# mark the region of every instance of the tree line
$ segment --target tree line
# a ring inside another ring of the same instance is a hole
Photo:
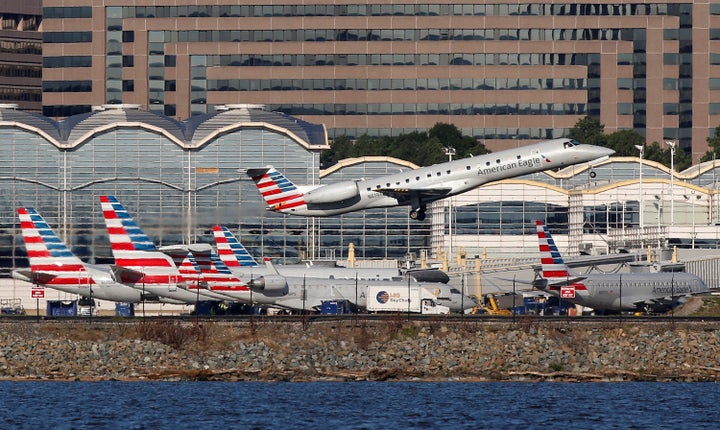
[[[446,148],[453,148],[455,152],[454,158],[462,158],[474,155],[481,155],[491,152],[475,137],[465,136],[454,124],[438,123],[426,132],[417,131],[393,137],[372,137],[365,135],[355,140],[342,135],[332,141],[330,150],[321,153],[321,164],[326,167],[346,158],[369,156],[388,156],[408,161],[420,166],[426,166],[447,161]],[[655,142],[647,144],[641,134],[633,130],[621,130],[607,135],[604,131],[604,125],[597,119],[586,117],[579,120],[570,131],[568,137],[584,143],[607,147],[616,151],[615,156],[639,156],[639,152],[635,145],[644,146],[643,158],[671,167],[671,148],[668,144]],[[715,130],[714,135],[708,138],[709,149],[700,161],[710,161],[720,155],[720,125]],[[676,145],[674,157],[674,166],[676,171],[682,171],[692,165],[692,156]]]

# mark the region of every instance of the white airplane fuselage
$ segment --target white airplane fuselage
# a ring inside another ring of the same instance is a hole
[[[668,306],[679,298],[697,294],[708,293],[708,289],[704,282],[697,276],[686,272],[660,272],[656,273],[598,274],[587,275],[582,281],[573,284],[575,296],[572,301],[583,306],[602,311],[630,311],[639,310],[644,304],[649,308],[656,306]],[[551,287],[550,292],[561,297],[561,289],[557,287]]]
[[[71,294],[79,295],[85,297],[117,302],[138,303],[142,301],[142,293],[135,289],[126,285],[116,282],[113,278],[109,267],[96,265],[85,264],[84,266],[86,271],[72,275],[73,282],[59,281],[69,274],[66,272],[59,273],[58,277],[47,283],[38,283],[38,285]],[[14,271],[12,277],[29,282],[33,282],[33,280],[19,271]]]
[[[434,201],[456,195],[476,188],[486,183],[499,180],[595,160],[611,155],[614,151],[601,147],[582,144],[566,139],[554,139],[548,141],[493,153],[447,162],[368,180],[344,181],[303,190],[306,206],[291,207],[286,209],[281,206],[271,209],[283,213],[306,216],[331,216],[366,209],[410,205],[414,210]]]
[[[297,310],[319,310],[323,301],[334,300],[347,300],[360,308],[366,308],[366,292],[368,286],[401,287],[405,289],[408,285],[407,281],[394,281],[371,279],[360,280],[348,279],[335,279],[304,277],[282,277],[287,288],[280,293],[270,292],[266,293],[255,288],[250,291],[238,292],[236,298],[247,303],[262,304]],[[439,304],[447,306],[454,312],[460,312],[465,309],[470,309],[477,304],[469,297],[463,297],[460,291],[450,285],[433,283],[419,283],[412,281],[411,286],[416,287],[421,287],[433,292],[436,296]]]

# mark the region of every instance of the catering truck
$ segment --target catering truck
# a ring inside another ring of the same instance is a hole
[[[446,306],[437,304],[437,298],[430,289],[419,287],[399,287],[367,286],[367,312],[408,312],[426,314],[448,314],[450,309]]]

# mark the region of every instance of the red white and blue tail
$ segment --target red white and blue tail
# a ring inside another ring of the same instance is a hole
[[[113,255],[115,262],[115,266],[136,272],[140,276],[133,276],[127,271],[121,274],[122,282],[136,282],[172,284],[182,280],[177,268],[169,256],[159,251],[155,245],[142,230],[124,207],[112,196],[101,196],[100,199]]]
[[[249,288],[247,284],[234,275],[217,254],[211,253],[192,253],[195,259],[203,280],[208,288],[211,292],[223,294],[231,297],[245,299],[247,294],[249,297]]]
[[[226,267],[255,267],[259,265],[246,249],[226,227],[217,225],[212,228],[216,243],[218,255]]]
[[[271,166],[268,166],[264,168],[248,169],[247,173],[255,183],[263,198],[268,206],[268,210],[283,212],[287,212],[293,209],[306,208],[306,204],[303,193],[300,189],[281,173]]]
[[[553,239],[546,225],[540,219],[536,223],[539,246],[539,250],[541,254],[542,274],[543,278],[550,280],[558,278],[567,279],[570,275],[569,268],[564,262],[556,244]]]
[[[72,285],[94,283],[87,273],[84,265],[80,259],[74,255],[64,242],[57,236],[38,212],[31,208],[18,208],[18,214],[23,238],[26,247],[31,273],[23,272],[22,274],[36,282],[51,285]]]
[[[541,256],[542,276],[550,287],[565,286],[571,285],[586,278],[585,276],[579,276],[572,273],[564,261],[556,244],[551,235],[547,226],[540,219],[536,223],[539,245],[539,249]],[[585,289],[584,285],[580,284],[575,284],[576,289]]]

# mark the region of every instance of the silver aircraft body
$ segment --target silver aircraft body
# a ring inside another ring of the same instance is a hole
[[[536,222],[541,258],[541,268],[542,279],[534,282],[535,287],[577,304],[591,308],[601,313],[606,312],[636,311],[649,312],[667,311],[692,295],[709,293],[708,286],[696,275],[684,272],[621,273],[603,274],[573,274],[565,263],[547,227],[541,220]]]
[[[203,280],[209,290],[227,295],[240,302],[251,304],[259,304],[291,310],[319,311],[323,302],[334,300],[346,300],[362,310],[366,307],[367,286],[416,287],[420,286],[432,292],[437,298],[438,303],[449,307],[451,311],[459,312],[473,308],[477,304],[468,296],[463,297],[459,290],[446,284],[436,283],[421,284],[413,280],[389,280],[334,278],[305,276],[283,276],[266,257],[264,271],[258,270],[258,275],[244,278],[240,277],[225,264],[224,259],[210,251],[204,251],[192,246],[191,251],[199,265]]]
[[[397,268],[380,267],[376,268],[363,267],[359,268],[338,266],[333,264],[316,264],[310,262],[303,264],[279,265],[274,266],[277,271],[284,276],[295,277],[307,277],[333,279],[390,280],[397,281],[409,276],[420,282],[435,282],[448,283],[450,279],[446,273],[436,269],[414,269],[406,270],[404,274]],[[260,265],[255,259],[230,231],[224,226],[214,225],[212,229],[216,244],[218,256],[231,271],[240,278],[248,279],[272,273],[267,266]]]
[[[272,166],[248,169],[247,174],[252,178],[266,203],[268,210],[287,214],[303,216],[332,216],[366,209],[399,206],[410,206],[411,219],[423,220],[429,203],[471,190],[489,182],[606,158],[615,152],[607,148],[584,144],[574,140],[561,138],[478,156],[456,160],[366,180],[352,180],[317,186],[297,186]]]

